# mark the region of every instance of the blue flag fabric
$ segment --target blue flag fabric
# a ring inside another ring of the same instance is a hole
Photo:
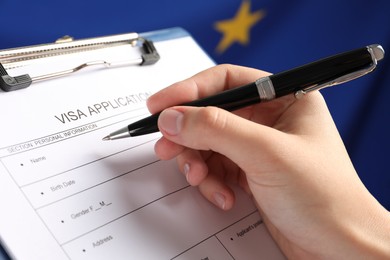
[[[60,1],[46,0],[36,1],[2,0],[0,4],[1,16],[0,49],[51,42],[64,35],[71,35],[77,39],[129,32],[144,32],[174,27],[181,27],[188,31],[217,63],[231,63],[254,67],[275,73],[322,58],[326,56],[375,43],[380,44],[390,53],[390,0],[335,0],[321,1],[297,0],[293,1],[283,0],[230,0],[196,1],[165,0],[155,1],[148,0],[138,1],[118,0],[108,1],[74,0]],[[390,210],[390,174],[388,161],[390,142],[390,57],[385,57],[375,72],[349,83],[322,91],[360,177],[368,189],[386,208]]]

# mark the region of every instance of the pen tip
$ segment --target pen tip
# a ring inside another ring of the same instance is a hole
[[[111,140],[110,136],[109,135],[105,137],[102,139],[104,141]]]

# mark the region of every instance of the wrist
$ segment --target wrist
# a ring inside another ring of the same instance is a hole
[[[377,202],[371,195],[369,201],[359,200],[360,211],[351,210],[351,214],[362,213],[358,216],[351,215],[351,218],[343,218],[342,222],[343,227],[339,227],[343,231],[339,233],[343,236],[340,248],[341,258],[358,259],[387,259],[390,255],[390,213]]]
[[[355,237],[357,249],[361,248],[361,257],[367,259],[373,258],[374,259],[387,259],[390,255],[390,213],[384,208],[374,199],[375,200],[376,208],[369,210],[364,210],[366,213],[365,222],[359,225],[359,227],[355,227]]]

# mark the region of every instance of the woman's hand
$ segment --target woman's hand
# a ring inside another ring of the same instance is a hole
[[[186,80],[174,84],[150,97],[147,106],[152,114],[164,110],[159,117],[158,125],[163,137],[156,143],[155,152],[163,160],[177,158],[178,165],[191,185],[198,186],[201,193],[210,201],[223,210],[229,210],[234,205],[234,194],[229,184],[234,181],[253,197],[268,229],[287,257],[298,258],[343,258],[356,259],[360,257],[390,255],[390,221],[389,214],[369,193],[359,179],[351,162],[325,103],[319,92],[313,92],[298,100],[292,95],[283,97],[276,100],[251,106],[231,113],[215,107],[196,107],[172,106],[215,94],[224,90],[247,84],[269,74],[259,70],[231,65],[219,65],[198,74]]]

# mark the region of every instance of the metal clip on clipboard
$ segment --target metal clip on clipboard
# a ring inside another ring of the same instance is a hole
[[[117,35],[93,38],[74,41],[70,36],[65,36],[56,41],[55,43],[32,46],[28,47],[11,49],[0,52],[0,88],[7,92],[26,88],[35,82],[66,76],[76,72],[84,68],[94,66],[102,66],[109,67],[119,65],[150,65],[156,63],[160,57],[152,41],[139,37],[137,33],[129,33]],[[142,52],[141,57],[127,61],[115,62],[108,62],[104,60],[90,61],[86,62],[68,70],[60,71],[38,76],[32,77],[28,74],[25,74],[13,77],[9,75],[3,65],[4,64],[22,61],[72,53],[110,47],[118,46],[124,44],[129,44],[136,48],[141,43]]]

